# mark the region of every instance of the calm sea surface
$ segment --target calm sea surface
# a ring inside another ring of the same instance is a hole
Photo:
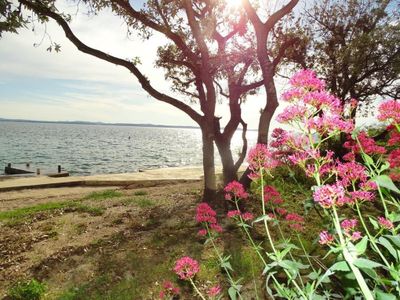
[[[19,165],[30,163],[32,167],[36,168],[56,170],[59,164],[73,175],[82,175],[116,173],[134,172],[140,169],[194,165],[201,165],[201,129],[188,129],[101,125],[60,124],[48,123],[0,122],[0,174],[4,174],[4,166],[8,163]],[[232,149],[236,154],[241,148],[241,132],[237,132],[232,142]],[[249,145],[255,144],[256,136],[256,131],[249,131],[248,135]],[[217,165],[220,159],[215,155]]]

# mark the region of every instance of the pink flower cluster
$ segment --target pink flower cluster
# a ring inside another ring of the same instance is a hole
[[[322,231],[319,235],[319,243],[322,245],[328,245],[334,242],[334,238],[331,234],[326,231]]]
[[[241,216],[241,217],[244,221],[248,221],[254,219],[254,217],[252,213],[248,212],[242,213],[238,210],[230,210],[232,211],[228,211],[227,216],[229,218],[235,218]]]
[[[313,70],[305,69],[298,72],[293,76],[292,77],[289,82],[293,87],[304,88],[311,91],[316,90],[321,90],[325,88],[325,82],[317,78],[316,74]]]
[[[214,297],[218,296],[221,292],[221,288],[220,285],[217,285],[212,287],[207,291],[207,295],[210,297]]]
[[[394,227],[393,223],[389,220],[383,217],[378,217],[378,223],[380,224],[382,228],[390,230],[394,228]]]
[[[232,196],[233,196],[235,201],[237,201],[239,199],[246,199],[248,198],[248,194],[244,189],[243,185],[240,183],[236,181],[231,181],[224,189],[225,193],[226,191],[225,198],[227,200],[232,200]]]
[[[277,166],[278,162],[274,159],[273,154],[264,144],[257,144],[255,147],[250,150],[248,156],[247,160],[249,164],[249,168],[254,172],[258,172],[261,169],[271,170]]]
[[[324,208],[328,209],[336,205],[340,206],[344,204],[345,202],[345,190],[343,186],[339,184],[331,184],[333,185],[326,184],[328,185],[324,185],[317,188],[313,195],[314,201],[316,202]]]
[[[177,260],[174,268],[174,272],[178,275],[180,279],[185,280],[187,280],[193,278],[200,270],[199,263],[195,260],[190,257],[186,256]]]
[[[379,154],[383,154],[387,153],[385,147],[380,146],[376,144],[375,140],[373,138],[369,137],[367,133],[363,131],[361,131],[358,135],[357,137],[363,151],[365,153],[369,155]],[[354,140],[350,137],[349,137],[347,141],[342,145],[351,152],[347,153],[343,158],[349,161],[356,159],[355,158],[355,154],[359,154],[361,151],[359,144]]]
[[[361,232],[357,231],[354,231],[354,230],[357,225],[358,221],[355,219],[346,219],[341,222],[341,226],[344,231],[345,235],[349,237],[351,241],[356,241],[362,237],[362,236]]]
[[[289,227],[297,231],[301,231],[305,229],[304,228],[305,221],[303,217],[295,213],[288,213],[285,217],[285,221],[288,221],[289,223]]]
[[[358,181],[365,182],[367,179],[367,171],[364,166],[354,161],[344,163],[338,162],[336,168],[338,175],[341,180],[341,183],[345,186],[347,186],[355,183]]]
[[[379,111],[378,120],[383,121],[388,121],[395,124],[400,124],[400,101],[392,99],[384,102],[380,105],[378,109]]]
[[[163,284],[163,289],[164,290],[160,291],[159,296],[160,299],[165,299],[165,298],[169,299],[174,297],[175,296],[179,295],[180,291],[180,289],[179,288],[174,286],[172,282],[169,281],[165,281]]]
[[[390,132],[390,137],[388,141],[388,146],[400,146],[400,132],[394,127],[396,126],[391,125],[387,127],[387,131]]]
[[[278,205],[283,203],[283,201],[279,192],[272,186],[266,185],[264,188],[264,202],[267,203],[271,203],[275,205]]]
[[[206,203],[200,203],[197,207],[195,221],[199,223],[206,223],[209,229],[219,233],[223,231],[222,227],[217,223],[216,214],[216,212]],[[207,233],[207,229],[202,229],[197,233],[201,236],[205,236]]]

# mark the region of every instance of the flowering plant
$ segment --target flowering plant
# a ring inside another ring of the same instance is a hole
[[[389,139],[386,146],[378,145],[368,133],[355,128],[353,120],[343,118],[343,108],[340,100],[325,90],[325,83],[310,70],[302,70],[290,80],[291,88],[283,94],[283,99],[290,104],[277,118],[279,122],[292,126],[295,130],[291,132],[281,129],[274,130],[270,149],[264,145],[256,145],[249,153],[248,160],[253,186],[253,196],[259,198],[261,215],[255,217],[253,212],[245,211],[239,202],[247,203],[251,197],[238,182],[232,182],[225,187],[225,199],[233,204],[234,209],[227,212],[227,217],[235,222],[247,239],[250,247],[254,250],[262,266],[266,292],[271,298],[298,299],[345,299],[361,297],[368,299],[400,299],[400,191],[394,183],[400,176],[400,102],[395,100],[384,101],[379,108],[379,120],[388,123]],[[325,257],[310,256],[300,236],[306,225],[304,217],[286,209],[285,202],[276,188],[267,184],[276,166],[284,162],[301,169],[312,182],[312,205],[322,216],[322,225],[317,240],[321,251],[325,251]],[[208,204],[202,203],[197,208],[196,221],[203,225],[198,235],[207,236],[207,241],[211,242],[229,282],[228,295],[232,299],[242,298],[240,281],[233,278],[229,256],[223,257],[214,242],[223,231],[216,218],[216,213]],[[326,142],[344,134],[349,136],[344,146],[349,152],[342,157],[338,157],[326,147]],[[257,243],[253,236],[261,227],[265,233],[265,243]],[[286,235],[283,226],[289,228],[297,237],[297,243]]]

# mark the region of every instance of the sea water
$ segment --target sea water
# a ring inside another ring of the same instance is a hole
[[[117,173],[136,172],[141,169],[184,166],[201,165],[202,161],[202,155],[201,130],[196,128],[176,128],[106,125],[70,124],[0,121],[0,175],[4,170],[4,166],[9,163],[19,165],[24,165],[28,163],[32,166],[39,168],[56,170],[58,165],[62,165],[63,169],[67,171],[72,175],[83,175]],[[236,158],[242,146],[241,131],[237,131],[232,141],[232,149]],[[249,146],[255,143],[256,131],[248,131]],[[221,164],[217,153],[215,153],[216,164]]]

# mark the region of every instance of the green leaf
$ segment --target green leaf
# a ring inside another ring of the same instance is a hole
[[[265,220],[268,221],[273,219],[269,216],[267,215],[263,215],[255,219],[252,223],[252,224],[260,222]]]
[[[346,261],[339,261],[341,262],[336,262],[334,265],[329,268],[329,270],[334,271],[343,271],[347,272],[351,270],[350,269]]]
[[[385,235],[383,236],[390,240],[394,243],[396,247],[400,249],[400,237],[399,235],[395,236],[391,235]]]
[[[221,267],[227,269],[231,271],[233,271],[233,269],[229,261],[226,261],[221,263]]]
[[[374,159],[373,161],[372,157],[365,153],[362,153],[362,156],[365,162],[369,165],[374,165]]]
[[[231,300],[235,300],[237,299],[236,295],[237,295],[236,289],[234,287],[230,287],[228,290],[228,293]]]
[[[381,290],[377,288],[375,290],[375,294],[376,300],[396,300],[396,296],[395,295],[386,293]]]
[[[372,225],[376,231],[377,229],[378,231],[379,227],[378,222],[374,219],[371,217],[369,217],[369,220]]]
[[[386,161],[381,167],[380,170],[381,173],[386,170],[390,168],[390,163]]]
[[[365,236],[355,245],[356,250],[358,255],[360,255],[364,254],[367,248],[368,242],[368,238],[369,237]]]
[[[358,258],[352,263],[359,268],[364,269],[372,269],[378,267],[382,267],[383,265],[381,264],[368,259],[362,258]]]
[[[382,237],[380,237],[377,242],[386,248],[393,257],[397,260],[399,260],[400,256],[399,255],[400,252],[396,250],[393,246],[386,238]]]
[[[380,186],[400,194],[400,190],[396,187],[390,177],[386,175],[380,175],[372,179]]]

